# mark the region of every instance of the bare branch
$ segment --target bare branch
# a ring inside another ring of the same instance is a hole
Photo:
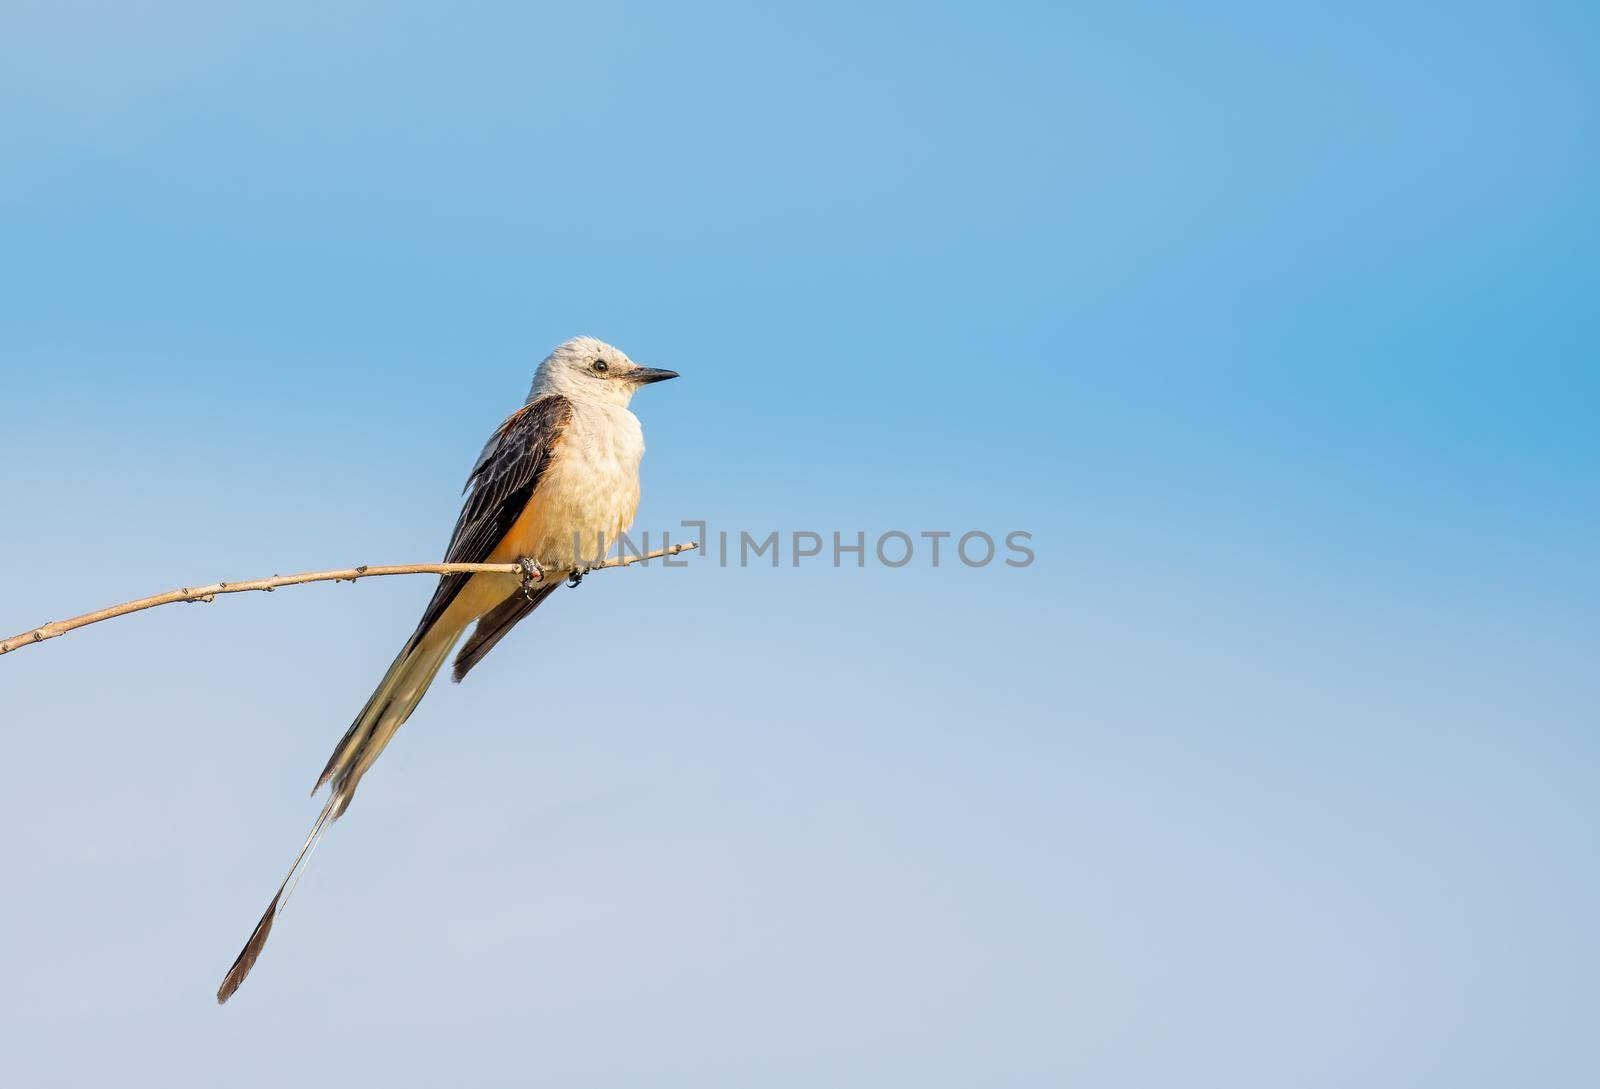
[[[272,591],[280,587],[326,581],[354,581],[370,577],[419,574],[504,574],[526,577],[524,569],[520,564],[440,563],[382,566],[364,565],[351,568],[311,572],[234,582],[221,582],[199,587],[186,587],[111,606],[65,620],[50,622],[0,642],[0,655],[59,636],[88,625],[162,605],[183,602],[212,602],[217,595],[257,591]],[[597,565],[594,570],[618,567],[674,555],[697,548],[697,542],[688,542],[646,553],[609,559]]]

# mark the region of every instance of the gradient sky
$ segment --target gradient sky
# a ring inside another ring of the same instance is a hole
[[[428,579],[317,586],[161,610],[99,626],[0,661],[0,816],[10,833],[0,919],[0,1080],[8,1085],[779,1086],[1584,1086],[1600,1081],[1600,840],[1597,630],[1600,488],[1596,10],[1583,4],[739,5],[108,4],[8,2],[0,16],[0,633],[175,585],[337,565],[432,560],[443,549],[470,461],[553,343],[587,332],[685,376],[636,399],[649,441],[639,528],[1032,532],[1032,567],[779,568],[610,571],[556,597],[461,685],[435,688],[323,846],[251,980],[225,1009],[211,995],[317,810],[304,791],[421,611]]]

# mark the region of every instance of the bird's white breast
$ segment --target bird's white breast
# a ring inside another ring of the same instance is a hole
[[[575,400],[573,411],[535,495],[539,511],[533,540],[526,542],[530,554],[547,568],[561,569],[593,564],[632,522],[640,495],[638,469],[644,450],[642,429],[637,418],[625,407]],[[574,554],[574,534],[581,543]]]

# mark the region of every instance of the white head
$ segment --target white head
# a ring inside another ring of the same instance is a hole
[[[529,393],[529,401],[551,394],[559,394],[576,401],[593,401],[626,406],[637,389],[644,385],[677,377],[677,372],[639,366],[620,350],[594,338],[585,336],[571,339],[556,347],[538,368]]]

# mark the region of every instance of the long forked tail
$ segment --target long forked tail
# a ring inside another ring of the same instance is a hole
[[[331,783],[330,794],[290,869],[218,989],[217,1001],[224,1004],[244,981],[258,959],[279,913],[283,910],[315,848],[330,824],[347,810],[359,780],[420,701],[462,631],[436,625],[421,638],[408,642],[335,750],[316,785]]]

